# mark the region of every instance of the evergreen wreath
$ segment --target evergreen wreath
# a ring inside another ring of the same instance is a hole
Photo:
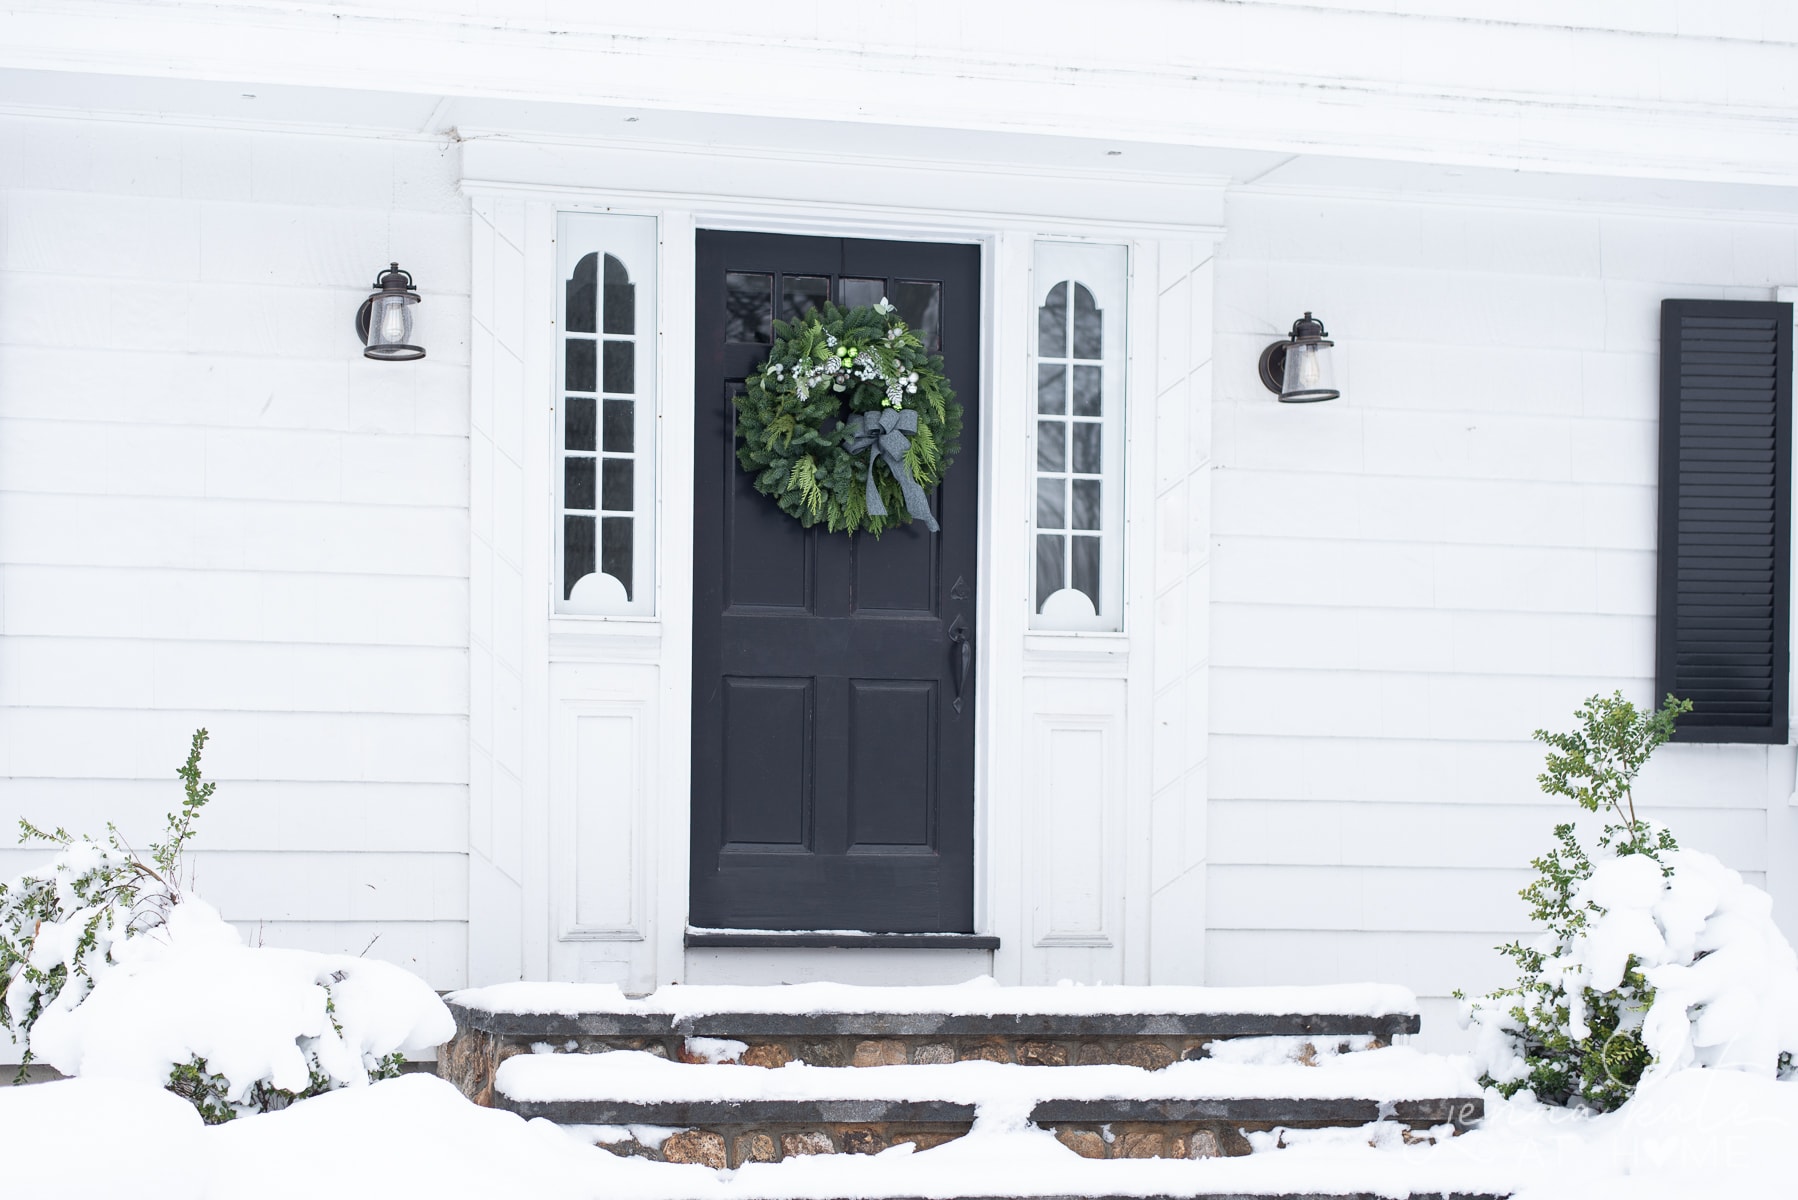
[[[807,528],[822,521],[830,532],[882,531],[918,519],[937,529],[923,493],[938,484],[959,450],[962,410],[944,375],[941,356],[931,354],[884,298],[877,305],[844,309],[828,302],[796,322],[775,322],[773,350],[735,398],[739,464],[754,476],[754,486]]]

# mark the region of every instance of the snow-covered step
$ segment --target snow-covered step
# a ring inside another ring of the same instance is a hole
[[[1042,1066],[1118,1064],[1154,1070],[1212,1054],[1213,1046],[1236,1039],[1280,1036],[1306,1039],[1318,1053],[1375,1048],[1420,1029],[1415,997],[1404,988],[1376,985],[1268,988],[1134,987],[1002,987],[986,980],[942,987],[863,987],[829,984],[742,987],[670,986],[637,1000],[608,985],[513,983],[459,992],[448,998],[458,1025],[457,1037],[440,1052],[440,1072],[478,1102],[489,1103],[494,1072],[506,1058],[544,1044],[566,1052],[644,1051],[674,1059],[693,1056],[707,1040],[741,1042],[740,1062],[770,1068],[797,1061],[816,1066],[936,1065],[972,1060]]]
[[[1290,1039],[1231,1047],[1239,1062],[1215,1058],[1181,1062],[1155,1072],[1115,1065],[1053,1069],[980,1061],[938,1065],[894,1065],[855,1070],[794,1064],[779,1070],[679,1063],[641,1052],[518,1055],[501,1064],[493,1091],[494,1106],[578,1128],[619,1153],[732,1167],[815,1154],[879,1153],[904,1144],[926,1150],[966,1135],[978,1120],[1008,1120],[1046,1129],[1082,1158],[1202,1158],[1246,1154],[1257,1136],[1279,1142],[1280,1131],[1389,1126],[1402,1138],[1447,1136],[1478,1121],[1484,1110],[1463,1061],[1392,1048],[1314,1059],[1315,1065],[1283,1060],[1294,1047]]]

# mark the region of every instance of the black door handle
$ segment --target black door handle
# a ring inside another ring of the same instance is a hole
[[[972,645],[968,632],[958,621],[952,628],[949,635],[951,647],[951,666],[954,688],[953,710],[959,714],[963,709],[963,695],[967,678],[972,666]]]

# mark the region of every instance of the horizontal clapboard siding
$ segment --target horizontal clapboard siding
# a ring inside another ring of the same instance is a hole
[[[1788,683],[1792,306],[1784,303],[1669,299],[1662,304],[1662,437],[1658,579],[1657,692],[1692,700],[1695,710],[1679,724],[1679,741],[1783,743],[1787,735]]]
[[[196,727],[211,730],[203,770],[220,787],[199,823],[186,881],[255,944],[361,954],[406,966],[440,989],[467,985],[470,692],[469,201],[457,191],[456,163],[432,143],[0,114],[0,880],[43,864],[45,848],[13,846],[18,819],[100,835],[114,822],[131,845],[146,846],[182,795],[175,773]],[[425,361],[377,364],[360,356],[351,320],[375,270],[397,257],[426,292]],[[0,1035],[0,1063],[19,1053]]]

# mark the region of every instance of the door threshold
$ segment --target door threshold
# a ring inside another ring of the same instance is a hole
[[[687,948],[756,948],[779,949],[854,948],[996,950],[1001,946],[998,936],[969,933],[879,933],[841,930],[801,931],[689,928],[684,936]]]

